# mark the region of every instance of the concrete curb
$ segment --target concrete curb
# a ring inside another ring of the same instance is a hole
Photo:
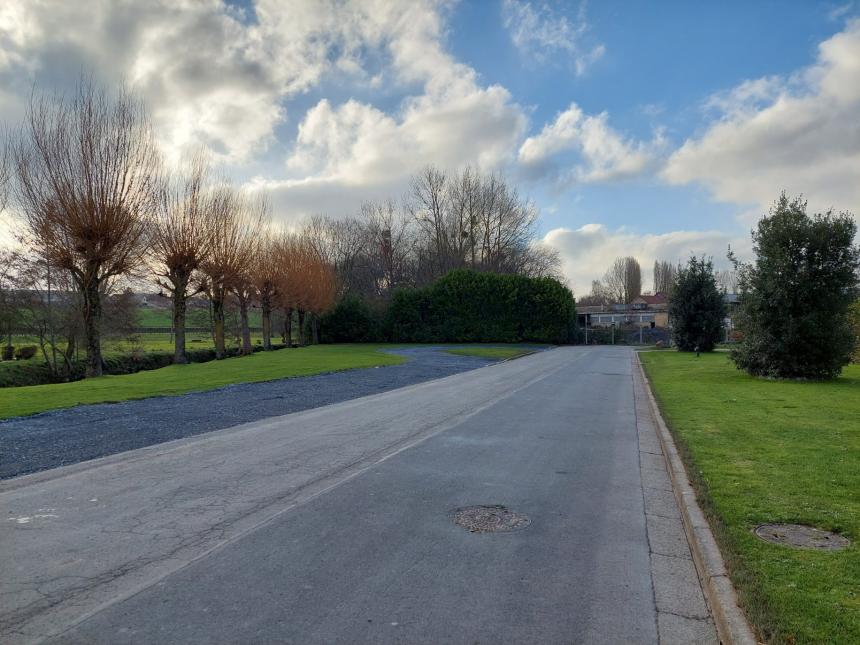
[[[637,352],[636,362],[645,384],[650,407],[658,429],[657,434],[661,444],[673,490],[681,515],[694,561],[706,599],[711,611],[720,641],[725,645],[754,645],[758,643],[753,631],[738,603],[736,593],[727,573],[725,564],[707,520],[698,504],[683,463],[676,448],[674,441],[662,416]]]

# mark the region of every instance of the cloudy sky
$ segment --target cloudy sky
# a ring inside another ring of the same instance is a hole
[[[293,221],[313,212],[341,216],[355,212],[362,200],[402,195],[409,174],[428,163],[451,169],[468,163],[504,173],[541,207],[543,240],[560,250],[572,288],[583,294],[617,254],[634,254],[646,268],[646,288],[654,258],[677,260],[705,251],[722,262],[728,245],[747,252],[750,228],[782,190],[806,195],[812,208],[860,211],[860,1],[652,2],[645,0],[575,2],[367,0],[346,3],[317,0],[3,0],[0,4],[0,120],[16,123],[33,88],[70,89],[84,70],[107,84],[123,79],[145,97],[166,155],[175,159],[187,148],[204,143],[237,181],[270,191],[278,218]]]

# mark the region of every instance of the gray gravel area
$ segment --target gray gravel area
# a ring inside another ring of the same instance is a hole
[[[481,358],[453,355],[434,347],[389,350],[407,356],[409,360],[401,365],[359,369],[257,383],[239,384],[204,392],[115,403],[79,406],[0,422],[0,480],[75,463],[262,419],[296,412],[381,392],[481,367],[493,362]]]

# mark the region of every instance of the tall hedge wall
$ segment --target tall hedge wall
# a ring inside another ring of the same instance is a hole
[[[575,333],[575,305],[571,291],[555,279],[504,275],[465,270],[451,272],[427,288],[400,290],[394,294],[388,313],[387,327],[393,342],[544,342],[560,344],[573,341]]]

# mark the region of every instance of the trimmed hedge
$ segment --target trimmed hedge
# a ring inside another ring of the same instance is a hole
[[[4,364],[0,372],[0,387],[15,387],[81,380],[85,374],[85,361],[75,361],[72,365],[70,374],[59,378],[54,376],[46,363],[34,361],[23,361],[13,364]],[[173,364],[173,352],[155,351],[108,356],[104,360],[104,374],[111,375],[132,374],[137,372],[162,368]],[[191,349],[186,354],[190,363],[202,363],[215,360],[215,349]],[[226,357],[236,357],[241,355],[240,348],[228,348]],[[273,343],[273,349],[283,349],[286,345]],[[263,351],[261,346],[253,346],[253,352]]]
[[[456,270],[426,288],[395,291],[388,313],[389,338],[395,342],[542,342],[558,344],[573,342],[576,336],[574,299],[570,290],[555,279],[478,272],[469,270]]]
[[[348,294],[341,299],[332,309],[320,318],[320,341],[324,343],[365,342],[385,341],[384,324],[382,317],[366,302],[357,296]]]

